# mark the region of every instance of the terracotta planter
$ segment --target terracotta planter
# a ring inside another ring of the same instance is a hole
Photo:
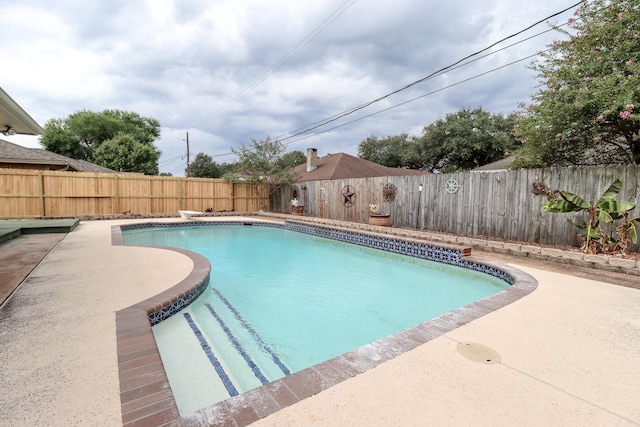
[[[304,206],[298,206],[296,207],[292,207],[292,215],[303,216]]]
[[[391,226],[391,222],[390,215],[374,214],[370,214],[369,219],[369,224],[372,225],[389,227]]]

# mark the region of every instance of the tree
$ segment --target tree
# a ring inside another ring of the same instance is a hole
[[[83,110],[70,115],[65,119],[54,118],[47,121],[44,128],[45,131],[40,142],[46,150],[73,158],[94,162],[102,166],[113,168],[111,163],[100,163],[110,156],[103,154],[99,157],[94,154],[106,141],[124,141],[129,145],[129,139],[119,139],[123,136],[128,136],[138,143],[148,147],[142,151],[148,152],[150,157],[144,159],[145,163],[152,158],[156,157],[156,171],[160,152],[154,147],[154,142],[160,135],[160,123],[155,119],[140,116],[136,113],[117,110],[105,110],[99,113]],[[128,165],[127,169],[133,168],[134,172],[142,172],[155,169],[146,164],[139,167],[132,166],[130,159],[125,159],[121,162]],[[121,148],[120,153],[126,156],[128,152]],[[142,149],[136,149],[136,156],[139,156]],[[110,147],[107,152],[113,151],[113,147]]]
[[[86,147],[79,143],[78,139],[74,137],[72,131],[67,126],[65,119],[54,118],[47,121],[44,127],[44,133],[40,141],[41,145],[47,150],[56,153],[75,159],[88,160],[88,152]]]
[[[305,163],[306,163],[306,156],[303,152],[298,150],[295,150],[290,152],[285,153],[280,160],[278,166],[283,169],[289,169]]]
[[[190,166],[190,174],[192,177],[203,178],[219,178],[223,175],[217,164],[213,161],[211,156],[203,153],[198,153],[193,161]]]
[[[390,136],[383,138],[379,138],[373,135],[360,142],[358,149],[358,157],[389,167],[398,168],[421,169],[424,165],[421,156],[421,146],[417,139],[405,133],[395,136]]]
[[[296,177],[292,174],[290,166],[283,166],[283,159],[285,155],[285,146],[278,140],[273,140],[268,136],[264,141],[258,141],[252,138],[251,143],[247,148],[243,143],[240,149],[232,149],[232,152],[239,158],[230,179],[239,180],[254,182],[269,182],[275,184],[295,182]]]
[[[421,137],[423,160],[426,169],[432,172],[450,172],[472,169],[502,159],[519,145],[510,132],[513,120],[511,117],[506,118],[499,114],[492,114],[479,107],[473,110],[465,109],[446,115],[444,119],[440,119],[425,128]]]
[[[636,0],[593,0],[582,4],[569,21],[569,31],[558,28],[568,39],[555,41],[532,68],[537,71],[541,89],[533,96],[531,105],[524,105],[517,123],[516,136],[523,144],[516,154],[516,165],[527,167],[541,167],[556,165],[640,164],[640,116],[637,112],[640,108],[640,3]]]
[[[226,175],[233,175],[233,171],[237,168],[235,163],[221,163],[223,164],[218,164],[218,167],[220,171],[220,176],[223,177]]]
[[[128,172],[138,172],[147,175],[158,175],[158,160],[161,153],[151,145],[142,143],[135,139],[132,135],[126,134],[119,134],[113,138],[105,141],[97,148],[93,152],[95,162],[100,165],[117,171]]]
[[[225,174],[225,178],[236,182],[244,182],[248,184],[265,183],[271,184],[267,187],[261,186],[255,186],[256,190],[259,191],[264,188],[268,188],[268,194],[260,194],[265,201],[264,206],[266,209],[266,201],[270,195],[278,189],[282,185],[295,183],[297,178],[288,165],[284,165],[283,159],[285,155],[285,146],[278,140],[273,140],[268,137],[264,140],[258,141],[252,138],[251,143],[248,147],[243,144],[240,149],[232,149],[232,152],[237,156],[238,160],[233,171]]]

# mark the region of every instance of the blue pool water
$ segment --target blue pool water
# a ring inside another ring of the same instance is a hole
[[[126,243],[184,248],[202,254],[212,263],[209,288],[189,307],[153,328],[178,407],[182,413],[190,412],[316,364],[503,290],[509,285],[496,278],[478,272],[271,227],[219,226],[127,230],[123,234]]]

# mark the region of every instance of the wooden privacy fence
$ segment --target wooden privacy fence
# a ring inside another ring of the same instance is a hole
[[[534,195],[534,183],[540,188],[568,191],[581,196],[591,203],[595,202],[615,179],[621,179],[624,186],[617,199],[631,201],[637,204],[640,199],[640,166],[619,166],[615,167],[575,167],[486,172],[472,172],[418,176],[384,177],[305,182],[297,184],[305,206],[305,215],[356,222],[368,222],[369,203],[379,203],[383,210],[390,213],[393,226],[442,232],[468,236],[481,236],[508,240],[557,245],[581,245],[573,221],[579,222],[586,216],[582,213],[562,214],[545,213],[540,206],[547,198],[542,194]],[[291,188],[285,188],[271,202],[282,212],[290,212]],[[342,192],[348,185],[356,192],[352,207],[345,206]],[[388,184],[396,187],[396,194],[393,201],[385,201],[382,188]],[[632,218],[640,217],[640,207],[636,206]],[[637,243],[632,249],[638,251]]]
[[[140,214],[158,214],[175,213],[179,210],[204,211],[208,209],[215,211],[255,211],[261,209],[268,209],[268,186],[263,184],[236,184],[220,179],[208,179],[150,176],[131,174],[108,174],[46,171],[19,169],[0,169],[0,218],[53,217],[66,217],[100,215],[112,215],[125,213]]]

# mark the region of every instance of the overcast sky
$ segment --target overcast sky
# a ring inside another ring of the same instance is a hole
[[[522,41],[550,28],[546,22],[489,50],[497,53],[423,82],[350,115],[301,135],[290,137],[301,129],[398,90],[578,2],[569,0],[528,1],[486,0],[431,1],[427,0],[261,0],[123,0],[80,2],[76,0],[0,0],[2,55],[0,71],[0,86],[42,126],[50,118],[63,118],[79,110],[121,109],[160,120],[163,135],[155,144],[162,152],[159,170],[183,177],[186,163],[186,135],[189,131],[191,159],[200,151],[213,156],[217,163],[232,162],[231,149],[270,137],[283,139],[289,151],[316,147],[320,156],[341,151],[357,156],[357,145],[370,134],[382,137],[404,133],[420,135],[423,127],[454,111],[481,106],[489,112],[507,114],[518,109],[519,102],[528,102],[538,85],[528,59],[492,72],[496,68],[538,53],[561,35],[554,31]],[[24,146],[38,147],[37,137],[4,137]],[[549,20],[552,24],[564,24],[573,13],[573,9]],[[418,100],[363,118],[420,96]],[[463,81],[489,71],[487,75]]]

